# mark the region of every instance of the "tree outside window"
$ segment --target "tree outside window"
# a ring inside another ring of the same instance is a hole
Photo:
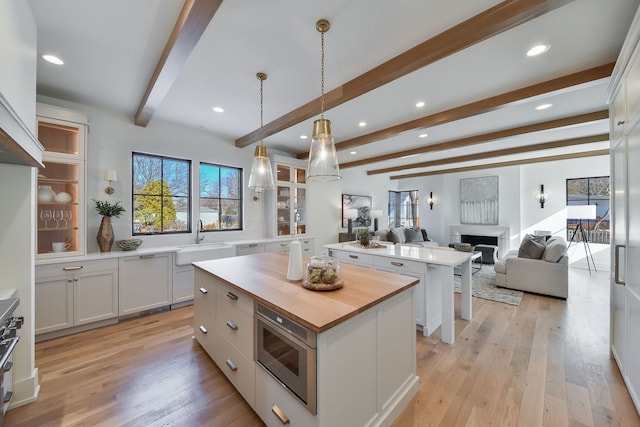
[[[231,167],[205,163],[200,163],[200,217],[205,231],[242,230],[242,169]]]
[[[178,159],[161,156],[138,153],[134,152],[132,164],[133,184],[133,192],[133,235],[191,232],[191,202],[190,198],[191,164],[189,160]]]

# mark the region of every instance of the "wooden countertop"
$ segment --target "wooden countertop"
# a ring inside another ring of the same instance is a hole
[[[434,264],[448,266],[456,266],[470,259],[473,253],[452,250],[452,248],[435,246],[421,247],[398,244],[397,245],[391,244],[386,245],[384,244],[379,248],[364,248],[349,242],[348,243],[328,244],[323,246],[323,248],[355,252],[372,255],[385,256],[423,262],[430,264]]]
[[[330,291],[315,291],[304,288],[300,282],[289,282],[286,277],[288,266],[288,253],[262,253],[223,259],[196,262],[192,264],[197,268],[246,294],[258,301],[301,323],[317,333],[321,333],[419,283],[419,279],[412,277],[367,269],[351,265],[341,264],[341,271],[344,284],[342,288]],[[304,258],[302,265],[306,265],[308,258]]]

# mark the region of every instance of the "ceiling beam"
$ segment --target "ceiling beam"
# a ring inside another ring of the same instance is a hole
[[[530,133],[553,129],[607,119],[609,118],[608,110],[603,110],[595,112],[583,114],[549,121],[531,124],[513,128],[505,129],[489,133],[476,135],[415,148],[372,157],[351,162],[340,163],[340,168],[344,169],[413,155],[465,147],[499,139]],[[395,167],[380,173],[409,168],[412,166],[409,165]]]
[[[608,155],[610,151],[607,149],[580,152],[558,155],[517,160],[478,165],[464,167],[436,170],[432,171],[392,176],[389,178],[392,180],[397,180],[418,177],[438,175],[471,171],[513,166],[563,160]]]
[[[146,127],[162,101],[177,78],[183,66],[221,4],[223,0],[186,0],[181,12],[147,87],[136,113],[134,123],[139,126]]]
[[[380,174],[410,169],[430,167],[463,162],[479,160],[510,155],[571,146],[600,142],[604,142],[609,140],[609,133],[568,139],[509,148],[491,151],[486,151],[472,154],[446,158],[394,167],[367,171],[368,175]]]
[[[443,124],[485,113],[504,107],[512,103],[544,94],[567,89],[571,87],[596,81],[605,78],[610,77],[615,63],[610,63],[604,65],[564,76],[544,82],[501,94],[430,115],[384,129],[360,136],[335,144],[337,151],[344,150],[382,140],[407,131]],[[297,155],[300,160],[308,157],[308,151]]]
[[[325,111],[329,110],[410,73],[540,16],[574,0],[507,0],[433,37],[326,93],[324,103]],[[262,127],[262,136],[265,138],[313,117],[319,114],[321,107],[320,96],[306,104],[284,115]],[[236,140],[236,147],[242,148],[260,140],[260,128]]]

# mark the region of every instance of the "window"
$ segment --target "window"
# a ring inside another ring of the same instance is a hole
[[[200,163],[200,217],[204,231],[237,230],[242,230],[242,169],[205,163]]]
[[[572,218],[567,218],[567,241],[582,241],[582,233],[576,231],[581,223],[588,241],[594,243],[599,243],[610,244],[610,178],[607,176],[603,177],[597,177],[570,179],[566,179],[567,206],[574,205],[596,205],[596,219]]]
[[[191,231],[191,201],[190,197],[191,167],[191,161],[160,156],[138,153],[134,152],[132,162],[132,177],[133,235],[176,233],[187,233]]]
[[[389,228],[400,226],[413,227],[419,227],[418,208],[418,190],[412,191],[389,191],[389,204],[388,208],[389,216]]]

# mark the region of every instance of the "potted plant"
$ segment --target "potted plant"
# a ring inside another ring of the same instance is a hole
[[[96,210],[102,217],[101,223],[98,230],[97,241],[100,252],[109,252],[115,239],[111,222],[111,217],[119,217],[126,209],[120,205],[120,201],[113,203],[92,199],[94,201]]]
[[[370,230],[366,228],[362,228],[357,231],[357,236],[361,245],[364,246],[369,246],[369,239],[371,235]]]

